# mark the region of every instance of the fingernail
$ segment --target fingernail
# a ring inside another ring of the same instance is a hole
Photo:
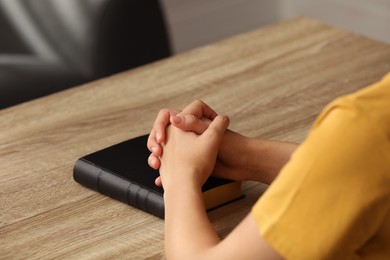
[[[156,158],[152,157],[149,157],[148,161],[150,166],[153,167],[155,166],[156,162]]]
[[[157,131],[156,136],[157,141],[160,141],[161,139],[161,134],[158,132]]]
[[[156,165],[157,161],[155,158],[152,158],[151,161],[151,165],[152,163],[153,167]]]
[[[153,146],[151,149],[152,153],[154,153],[154,155],[157,151],[157,147]]]
[[[172,121],[173,119],[174,123],[179,124],[182,122],[182,118],[179,116],[172,116]]]

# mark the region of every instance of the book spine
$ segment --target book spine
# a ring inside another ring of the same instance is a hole
[[[73,172],[73,177],[75,181],[86,187],[117,200],[128,204],[163,219],[164,217],[164,202],[162,196],[139,185],[109,172],[83,159],[79,159],[76,163]]]

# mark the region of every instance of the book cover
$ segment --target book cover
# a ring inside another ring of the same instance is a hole
[[[132,206],[161,218],[164,218],[164,212],[163,189],[155,185],[154,181],[159,175],[158,171],[151,168],[148,164],[147,160],[150,153],[146,146],[148,135],[143,135],[95,152],[78,159],[74,167],[73,174],[74,180],[86,187],[117,200],[128,204]],[[241,192],[241,183],[233,181],[210,177],[202,188],[206,209],[212,209],[239,198],[243,196]]]

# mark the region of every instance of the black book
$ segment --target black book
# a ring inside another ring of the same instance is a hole
[[[147,160],[150,154],[146,146],[148,135],[144,135],[106,148],[90,154],[78,159],[74,167],[73,174],[74,180],[86,187],[125,203],[161,218],[164,218],[164,210],[163,189],[155,185],[154,181],[159,176],[159,172],[151,168],[148,164]],[[241,183],[233,181],[210,177],[202,188],[206,209],[211,209],[237,199],[243,196],[241,192]]]

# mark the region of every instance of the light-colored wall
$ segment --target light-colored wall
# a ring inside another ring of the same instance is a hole
[[[330,24],[353,31],[360,34],[365,35],[371,38],[390,43],[390,0],[328,0],[324,1],[318,0],[283,0],[281,17],[285,18],[300,15],[309,16]]]
[[[168,23],[170,27],[173,45],[175,52],[181,52],[240,33],[245,32],[270,23],[301,15],[309,16],[327,23],[359,33],[378,40],[390,43],[390,0],[267,0],[162,0],[167,16]]]
[[[278,1],[268,0],[161,0],[166,10],[166,16],[170,28],[174,50],[180,52],[243,32],[248,31],[272,22],[278,20]]]

